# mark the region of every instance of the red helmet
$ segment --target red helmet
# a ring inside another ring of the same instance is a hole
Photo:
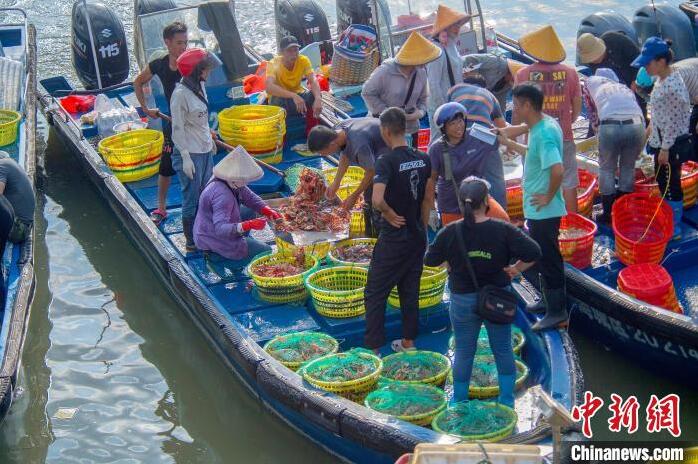
[[[202,71],[207,68],[214,68],[220,65],[221,63],[217,56],[201,48],[189,48],[180,55],[176,61],[178,70],[183,77],[191,76],[195,70]]]

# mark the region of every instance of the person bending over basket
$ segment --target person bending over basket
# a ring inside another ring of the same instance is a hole
[[[183,230],[186,240],[186,252],[192,252],[196,250],[193,238],[193,227],[200,194],[212,174],[215,134],[209,128],[209,107],[204,82],[212,70],[221,65],[220,60],[213,54],[201,48],[191,48],[182,53],[177,60],[177,66],[183,79],[175,86],[170,103],[172,122],[172,139],[177,150],[172,156],[173,166],[179,177],[182,196],[182,216]]]
[[[454,389],[453,402],[467,401],[471,376],[480,328],[484,321],[497,367],[500,392],[499,403],[514,407],[514,390],[516,375],[514,356],[511,340],[511,324],[500,324],[484,320],[477,312],[478,289],[488,285],[509,289],[511,278],[528,269],[541,255],[540,247],[528,236],[510,223],[488,217],[488,183],[482,179],[471,177],[461,183],[459,192],[463,205],[463,220],[451,224],[440,230],[427,252],[423,263],[428,266],[438,266],[447,261],[449,268],[449,287],[451,291],[450,317],[455,340],[455,354],[453,370]],[[471,276],[468,259],[476,281]]]
[[[281,218],[280,214],[272,209],[246,185],[263,177],[264,173],[245,149],[239,146],[216,165],[213,170],[213,176],[202,192],[194,226],[194,237],[197,248],[203,250],[208,264],[215,269],[221,265],[226,265],[234,269],[243,268],[257,255],[271,250],[270,246],[249,236],[250,230],[262,230],[266,224],[265,218],[253,218],[254,212],[259,213],[271,220]]]
[[[386,342],[384,325],[387,299],[392,289],[397,285],[402,319],[402,340],[392,341],[392,348],[396,351],[414,349],[414,341],[418,332],[419,286],[423,266],[422,262],[427,243],[426,226],[433,203],[433,182],[430,177],[431,167],[428,157],[406,145],[405,133],[406,119],[403,109],[393,107],[386,110],[380,115],[381,133],[391,151],[379,157],[376,163],[372,202],[374,207],[381,212],[380,231],[370,264],[365,291],[366,320],[365,345],[376,352]]]

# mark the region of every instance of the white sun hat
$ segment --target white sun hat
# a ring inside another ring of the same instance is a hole
[[[258,165],[250,154],[241,146],[237,146],[234,150],[228,153],[213,169],[213,173],[214,177],[239,186],[248,184],[257,180],[261,179],[264,175],[262,168]]]

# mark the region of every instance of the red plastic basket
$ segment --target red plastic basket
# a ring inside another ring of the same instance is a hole
[[[506,187],[507,211],[508,216],[512,219],[523,219],[523,193],[520,181]]]
[[[676,294],[672,279],[664,267],[658,264],[646,263],[642,263],[628,266],[620,271],[617,279],[618,289],[627,294],[647,303],[675,312],[682,313]]]
[[[564,260],[579,269],[583,269],[591,265],[593,250],[594,236],[597,230],[597,226],[594,222],[579,214],[570,214],[565,216],[561,219],[560,228],[560,232],[576,229],[584,231],[584,234],[577,237],[569,238],[559,238],[559,247]]]
[[[684,196],[683,201],[684,210],[694,206],[698,201],[698,163],[691,161],[682,164],[682,172],[681,183]],[[660,196],[658,185],[654,177],[646,177],[642,171],[638,169],[636,169],[635,192],[642,192],[656,196]]]
[[[424,129],[419,129],[418,133],[418,137],[417,144],[418,150],[426,152],[428,148],[430,141],[430,131],[429,127]]]
[[[596,176],[590,172],[582,169],[578,169],[579,185],[577,188],[577,193],[578,213],[589,218],[592,212],[594,202],[598,187],[598,180]]]
[[[650,196],[646,193],[635,193],[625,195],[615,202],[612,209],[612,226],[615,236],[615,249],[618,260],[627,265],[642,263],[659,263],[663,257],[666,246],[673,233],[673,226],[672,222],[673,214],[669,205],[659,198]]]

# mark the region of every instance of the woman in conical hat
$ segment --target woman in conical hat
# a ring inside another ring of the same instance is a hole
[[[432,136],[437,137],[439,133],[439,129],[433,122],[435,110],[448,101],[447,96],[448,90],[455,85],[462,82],[463,69],[462,61],[456,45],[461,28],[471,17],[465,13],[456,11],[440,3],[437,10],[436,18],[432,30],[432,37],[435,43],[442,51],[440,57],[427,65],[428,86],[429,90],[428,105],[428,110],[430,117],[430,124]]]
[[[263,230],[268,220],[275,220],[282,217],[269,206],[246,185],[263,177],[264,173],[243,147],[238,146],[217,164],[213,169],[213,176],[201,194],[197,214],[194,225],[194,238],[197,248],[204,251],[209,266],[222,277],[230,273],[217,271],[220,267],[225,266],[235,269],[243,268],[254,256],[271,250],[268,245],[249,236],[250,230]],[[266,218],[254,218],[256,212]]]

